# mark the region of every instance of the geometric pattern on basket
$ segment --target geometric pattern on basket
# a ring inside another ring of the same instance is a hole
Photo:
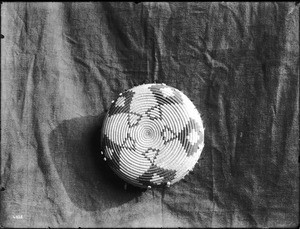
[[[175,88],[162,84],[143,84],[121,93],[117,99],[113,101],[104,119],[101,138],[102,148],[105,157],[111,168],[116,174],[127,182],[135,186],[142,187],[171,185],[185,177],[194,167],[199,158],[204,146],[204,127],[199,112],[189,98],[180,91]]]

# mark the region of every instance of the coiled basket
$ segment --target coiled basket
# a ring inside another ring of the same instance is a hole
[[[193,169],[199,158],[204,146],[204,130],[202,120],[196,108],[189,98],[180,91],[175,88],[162,84],[144,84],[133,88],[119,94],[119,96],[111,105],[107,113],[103,123],[101,138],[102,152],[105,160],[114,172],[128,183],[138,187],[147,188],[158,186],[169,186],[180,180]]]

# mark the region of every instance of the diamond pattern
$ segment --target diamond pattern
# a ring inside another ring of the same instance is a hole
[[[167,143],[177,138],[176,132],[175,134],[169,127],[165,126],[165,127],[162,132],[162,134],[161,134],[163,139],[165,143]]]
[[[132,112],[128,113],[128,123],[129,127],[132,127],[138,125],[138,124],[142,117],[142,115],[134,113],[130,113]]]
[[[154,121],[158,119],[161,120],[162,118],[162,113],[160,105],[155,105],[157,106],[154,106],[148,109],[145,113],[145,115],[149,117],[150,119]]]

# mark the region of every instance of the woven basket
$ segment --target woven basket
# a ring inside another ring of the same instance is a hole
[[[204,146],[204,130],[201,118],[196,108],[186,95],[174,88],[163,84],[146,84],[137,86],[120,94],[116,100],[112,102],[111,106],[107,113],[103,124],[101,140],[103,148],[101,152],[109,165],[116,174],[130,184],[140,187],[169,186],[180,180],[193,169],[199,158]]]

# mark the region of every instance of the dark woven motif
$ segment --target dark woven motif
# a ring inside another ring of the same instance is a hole
[[[123,93],[113,102],[107,114],[103,124],[102,135],[102,143],[103,149],[102,153],[114,172],[127,182],[133,185],[141,187],[146,187],[170,185],[180,180],[192,170],[197,162],[204,146],[204,130],[201,118],[196,108],[186,95],[174,88],[163,84],[145,84],[133,88]]]

